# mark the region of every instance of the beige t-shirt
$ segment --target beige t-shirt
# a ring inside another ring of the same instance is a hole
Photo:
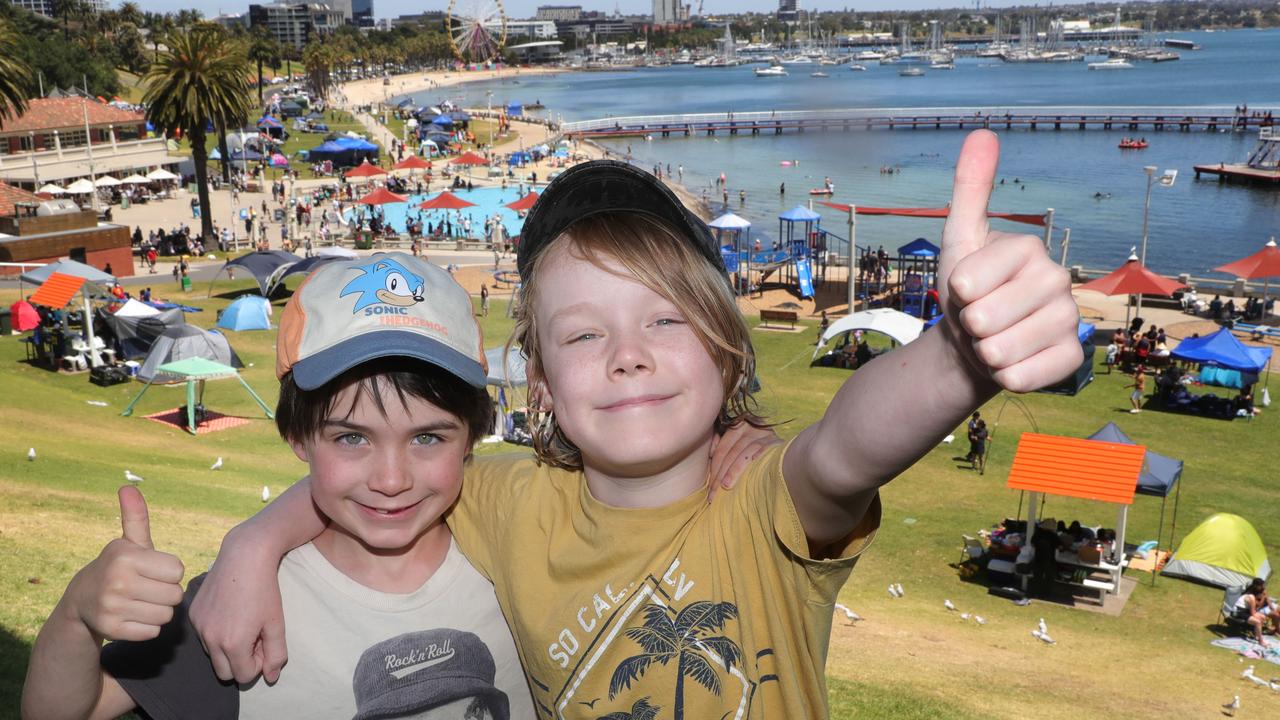
[[[541,717],[596,718],[620,712],[643,718],[659,707],[657,717],[722,718],[814,718],[827,716],[825,665],[835,596],[880,524],[878,497],[835,560],[809,560],[807,541],[781,473],[784,448],[776,447],[757,458],[732,490],[719,492],[710,504],[702,491],[660,509],[630,509],[607,506],[591,497],[582,474],[537,465],[529,456],[479,460],[469,466],[460,501],[447,519],[456,540],[478,570],[493,580],[500,605],[511,627]]]

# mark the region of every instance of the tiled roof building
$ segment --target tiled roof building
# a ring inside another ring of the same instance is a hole
[[[122,109],[90,99],[79,97],[63,98],[37,98],[30,101],[23,115],[0,122],[0,154],[13,154],[29,151],[81,146],[85,144],[86,117],[94,144],[112,141],[110,135],[113,130],[117,140],[137,139],[145,135],[145,118],[142,113]]]

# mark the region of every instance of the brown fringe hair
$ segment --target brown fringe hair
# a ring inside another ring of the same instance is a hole
[[[677,307],[717,366],[721,368],[724,404],[715,424],[716,434],[741,421],[763,428],[770,424],[756,412],[757,405],[751,393],[755,370],[755,358],[748,327],[736,304],[732,289],[724,273],[712,265],[672,226],[649,215],[631,212],[615,212],[593,215],[576,222],[539,252],[522,284],[512,335],[507,346],[518,345],[528,362],[530,422],[535,450],[540,461],[552,466],[570,470],[582,470],[581,451],[563,434],[552,412],[545,412],[541,400],[545,391],[534,307],[539,293],[538,272],[554,248],[563,247],[603,270],[610,259],[623,267],[630,276]]]

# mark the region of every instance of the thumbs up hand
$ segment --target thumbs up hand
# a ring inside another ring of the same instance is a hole
[[[73,578],[66,594],[70,611],[100,639],[141,641],[157,637],[161,627],[173,617],[174,607],[181,603],[184,594],[180,582],[184,573],[183,564],[176,556],[154,550],[150,534],[147,506],[139,490],[132,486],[124,486],[118,491],[123,536],[110,542],[97,557]]]
[[[988,225],[988,207],[1000,151],[995,133],[979,130],[968,135],[957,162],[950,212],[943,231],[938,283],[946,320],[939,326],[960,356],[979,374],[990,377],[999,387],[1016,392],[1027,392],[1057,382],[1079,366],[1083,355],[1077,336],[1078,310],[1071,293],[1068,273],[1050,260],[1040,239],[1031,235],[993,232]]]

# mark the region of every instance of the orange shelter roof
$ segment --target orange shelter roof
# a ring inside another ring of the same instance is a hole
[[[1024,432],[1019,441],[1007,485],[1014,489],[1132,505],[1139,475],[1142,469],[1146,451],[1144,446]]]
[[[31,295],[28,299],[31,303],[57,309],[64,308],[80,289],[85,282],[84,278],[61,273],[53,273],[45,281],[36,292]]]

